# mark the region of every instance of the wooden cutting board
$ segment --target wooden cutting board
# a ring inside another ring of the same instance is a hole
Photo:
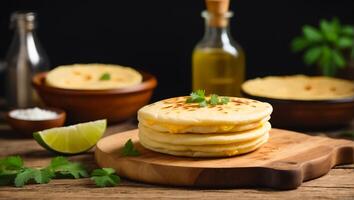
[[[96,161],[100,167],[110,167],[116,169],[119,175],[134,180],[149,183],[179,186],[214,187],[267,187],[279,189],[294,189],[301,185],[302,182],[316,178],[328,173],[330,169],[336,165],[354,163],[354,142],[349,140],[331,139],[326,137],[312,136],[286,130],[276,129],[271,130],[269,142],[260,149],[251,153],[239,156],[228,158],[191,158],[171,156],[151,151],[141,146],[138,141],[138,129],[120,133],[103,138],[97,144],[95,155]],[[137,157],[121,157],[120,152],[126,141],[131,138],[136,148],[140,151],[141,155]]]

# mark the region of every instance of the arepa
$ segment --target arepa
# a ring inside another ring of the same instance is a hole
[[[351,97],[354,97],[354,82],[352,81],[329,77],[319,76],[291,75],[293,76],[270,76],[262,78],[258,78],[246,81],[242,86],[242,90],[246,93],[253,96],[264,97],[276,99],[297,100],[324,100],[339,99]]]
[[[70,65],[59,66],[49,72],[46,76],[45,80],[47,85],[53,87],[67,89],[96,90],[113,89],[123,88],[136,85],[142,82],[142,75],[137,71],[129,67],[125,67],[117,65],[99,64],[76,64]]]
[[[198,103],[194,103],[188,102],[189,97],[182,96],[159,101],[141,108],[138,112],[139,128],[139,141],[145,148],[162,153],[179,156],[198,157],[222,157],[233,156],[250,152],[256,150],[268,141],[271,126],[269,122],[272,107],[270,104],[250,99],[233,97],[222,97],[227,99],[227,103],[207,104],[202,106]],[[205,97],[205,102],[211,102],[211,97]]]
[[[248,130],[240,127],[245,126],[249,126],[250,129],[258,126],[269,119],[269,117],[272,111],[272,107],[270,104],[250,99],[233,97],[229,97],[230,102],[224,105],[200,107],[195,103],[185,103],[188,97],[184,96],[185,97],[177,97],[164,100],[145,106],[138,111],[138,118],[139,122],[153,129],[160,131],[166,131],[174,133],[188,132],[207,133],[229,132],[231,131]]]

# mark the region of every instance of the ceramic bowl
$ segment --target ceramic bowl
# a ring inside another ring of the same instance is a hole
[[[83,122],[101,119],[107,119],[109,123],[114,123],[123,121],[135,115],[138,109],[148,103],[152,95],[154,89],[157,85],[157,79],[152,75],[145,72],[140,72],[143,77],[142,83],[134,86],[118,89],[91,90],[66,89],[51,87],[46,85],[45,82],[46,72],[35,75],[32,80],[32,83],[38,94],[42,100],[47,106],[60,108],[66,111],[69,122]]]
[[[43,109],[52,111],[57,113],[58,115],[57,117],[53,119],[41,120],[27,120],[11,117],[10,113],[16,109],[8,111],[6,115],[6,120],[11,127],[17,132],[21,133],[23,135],[28,137],[32,137],[32,133],[34,132],[43,130],[56,127],[60,127],[64,125],[66,117],[66,113],[63,110],[55,108],[44,107]]]
[[[244,91],[242,91],[242,96],[253,99],[270,103],[273,107],[273,112],[271,115],[271,122],[273,127],[287,128],[298,129],[325,129],[335,127],[348,125],[354,118],[354,97],[350,97],[346,98],[331,100],[286,100],[255,96],[248,94]]]

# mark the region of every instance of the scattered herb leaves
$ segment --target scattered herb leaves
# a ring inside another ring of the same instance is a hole
[[[120,182],[120,177],[116,175],[115,170],[111,168],[103,168],[101,169],[95,169],[91,174],[91,180],[93,180],[98,187],[112,187],[118,185]]]
[[[212,94],[209,100],[209,102],[210,104],[215,106],[216,105],[220,102],[219,101],[218,95],[214,94]]]
[[[23,167],[23,160],[18,156],[11,156],[4,158],[0,160],[0,173],[4,171],[8,171],[21,170]]]
[[[199,103],[205,101],[205,90],[198,90],[196,91],[191,93],[189,98],[187,99],[187,103]]]
[[[103,80],[101,81],[106,80],[110,80],[111,78],[110,74],[107,72],[105,73],[103,73],[100,78],[99,80]]]
[[[14,180],[17,174],[21,172],[24,168],[23,164],[23,160],[18,156],[10,156],[0,160],[0,185],[6,185],[13,184],[14,182]]]
[[[25,167],[22,159],[18,156],[11,156],[0,159],[0,185],[14,185],[17,187],[22,187],[26,184],[31,183],[36,183],[40,184],[49,183],[51,179],[58,178],[75,178],[88,177],[89,175],[85,168],[81,163],[69,161],[67,158],[60,156],[53,158],[48,166],[44,168],[35,168]],[[92,173],[92,178],[97,186],[101,187],[112,186],[119,184],[120,180],[119,176],[115,174],[115,170],[108,168],[104,168],[99,170],[94,170]]]
[[[121,152],[122,156],[139,156],[140,154],[140,152],[136,149],[135,148],[133,143],[131,139],[129,139],[125,144]]]
[[[70,176],[76,179],[80,178],[81,177],[88,177],[88,174],[85,168],[82,164],[68,161],[65,157],[60,156],[53,159],[52,160],[50,164],[47,168],[51,173],[52,177],[54,174],[54,176],[58,174],[64,177]]]
[[[221,104],[225,104],[229,103],[230,99],[227,97],[222,97],[221,100],[220,104],[221,102]]]
[[[34,181],[39,184],[42,184],[47,183],[51,180],[50,173],[49,174],[48,170],[42,169],[30,168],[26,168],[17,174],[15,180],[14,178],[14,183],[16,187],[23,187],[26,183],[30,181]]]
[[[208,106],[208,104],[213,106],[218,105],[226,104],[229,102],[229,98],[227,97],[219,97],[219,96],[215,94],[211,94],[209,99],[208,101],[205,95],[205,90],[198,90],[196,91],[191,93],[190,95],[191,96],[187,98],[186,103],[198,103],[200,107],[204,107]]]

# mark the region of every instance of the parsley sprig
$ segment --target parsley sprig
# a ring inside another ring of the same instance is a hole
[[[118,185],[120,182],[120,177],[115,174],[115,170],[111,168],[101,168],[103,169],[98,169],[94,170],[91,174],[91,180],[93,180],[98,187],[110,187]]]
[[[106,80],[110,80],[111,78],[110,74],[107,72],[105,73],[103,73],[100,78],[99,80],[103,81]]]
[[[124,156],[139,156],[140,154],[140,152],[135,148],[133,143],[131,139],[129,139],[125,144],[122,150],[121,151],[121,155]]]
[[[51,177],[69,177],[77,179],[81,177],[88,177],[88,174],[84,166],[80,163],[75,162],[71,162],[64,157],[61,156],[53,158],[50,164],[46,169],[50,172]]]
[[[44,168],[37,168],[25,167],[22,159],[18,156],[11,156],[0,159],[0,185],[11,185],[13,184],[17,187],[22,187],[26,184],[31,183],[35,183],[42,184],[49,183],[51,179],[60,178],[74,178],[76,179],[89,176],[87,171],[84,166],[80,163],[70,161],[66,158],[61,156],[53,158],[48,166]],[[111,168],[95,169],[91,175],[91,179],[95,182],[97,186],[102,187],[111,186],[115,186],[119,184],[120,180],[119,176],[115,175],[115,170]]]
[[[187,98],[186,103],[198,103],[200,107],[205,107],[208,105],[213,105],[211,106],[226,104],[229,102],[229,98],[227,97],[219,97],[219,96],[215,94],[211,94],[209,100],[206,98],[205,94],[205,90],[198,90],[193,92],[189,95],[191,96]]]

